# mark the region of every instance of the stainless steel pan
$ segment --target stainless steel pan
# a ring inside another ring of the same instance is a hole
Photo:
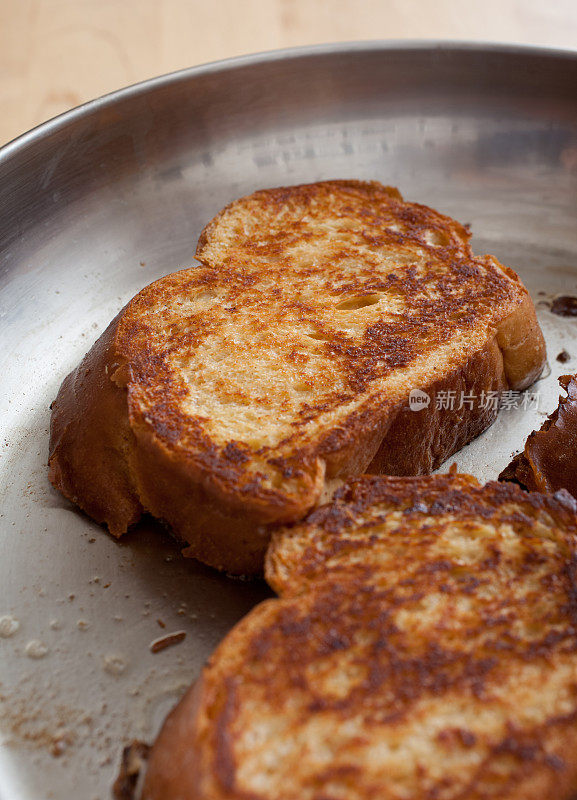
[[[459,465],[483,478],[493,478],[556,402],[558,374],[577,370],[577,320],[551,315],[546,303],[553,294],[577,294],[577,54],[534,49],[456,44],[370,43],[301,49],[248,57],[192,69],[134,86],[71,111],[16,140],[0,152],[0,736],[0,797],[4,800],[93,800],[107,797],[123,743],[134,737],[152,738],[166,710],[198,672],[205,658],[231,625],[268,592],[262,584],[233,581],[185,560],[152,522],[117,543],[51,490],[46,477],[48,410],[60,382],[121,307],[142,286],[162,275],[191,263],[200,228],[226,203],[257,188],[337,177],[374,178],[400,187],[406,198],[427,203],[472,225],[477,252],[492,252],[518,270],[535,297],[548,343],[550,375],[533,387],[539,398],[501,412],[499,422],[458,456]],[[149,644],[163,634],[182,630],[188,635],[181,644],[154,654]],[[555,359],[563,348],[572,356],[565,365]]]

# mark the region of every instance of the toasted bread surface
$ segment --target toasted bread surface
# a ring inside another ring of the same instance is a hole
[[[374,183],[333,181],[259,192],[229,205],[205,228],[196,251],[201,266],[167,276],[141,291],[120,314],[105,336],[63,386],[54,405],[50,462],[53,484],[118,535],[142,508],[167,521],[196,558],[232,572],[251,573],[260,571],[271,526],[298,520],[318,503],[327,481],[372,470],[412,475],[430,471],[486,428],[495,419],[495,408],[482,403],[483,396],[507,387],[521,388],[533,381],[543,365],[544,345],[531,300],[516,275],[489,256],[473,257],[464,227],[424,206],[404,202],[396,190]],[[447,414],[436,408],[435,393],[450,390],[477,398]],[[413,388],[431,393],[431,403],[419,413],[410,412],[407,401]],[[98,411],[101,395],[123,410],[112,417]],[[122,503],[107,490],[110,484],[129,483]],[[85,481],[87,450],[92,451],[91,487]],[[92,436],[81,429],[89,416],[98,432]]]
[[[451,475],[406,479],[367,476],[347,484],[331,503],[312,513],[303,523],[274,534],[266,574],[282,597],[258,605],[223,641],[199,679],[168,719],[152,751],[144,791],[145,800],[366,800],[490,800],[570,800],[577,791],[577,603],[575,590],[577,506],[570,496],[528,495],[515,486],[494,483],[482,488],[472,477]]]

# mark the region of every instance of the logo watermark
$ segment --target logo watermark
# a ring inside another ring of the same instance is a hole
[[[409,395],[409,407],[411,411],[418,412],[429,407],[432,403],[435,410],[456,410],[467,409],[472,410],[473,408],[493,410],[539,410],[540,392],[506,390],[502,392],[494,391],[483,391],[479,394],[453,390],[442,390],[435,393],[433,398],[425,391],[418,389],[412,389]]]
[[[431,398],[429,394],[419,389],[412,389],[409,395],[409,406],[412,411],[419,411],[430,406]]]

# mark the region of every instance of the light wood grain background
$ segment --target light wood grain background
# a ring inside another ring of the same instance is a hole
[[[87,100],[142,79],[192,65],[236,55],[289,46],[335,41],[383,38],[439,38],[521,42],[577,49],[577,0],[0,0],[0,145],[46,119]]]

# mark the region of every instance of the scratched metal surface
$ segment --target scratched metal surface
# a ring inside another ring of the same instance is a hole
[[[407,198],[429,204],[472,225],[476,251],[494,253],[519,271],[535,298],[548,345],[550,374],[534,387],[539,402],[502,411],[497,423],[456,458],[458,465],[482,478],[493,478],[557,402],[557,375],[577,369],[577,320],[552,316],[546,302],[557,293],[577,293],[577,54],[473,45],[364,43],[267,54],[193,69],[133,87],[84,106],[31,132],[0,151],[0,796],[1,800],[94,800],[108,797],[122,746],[134,736],[151,740],[168,708],[197,674],[205,658],[232,624],[268,592],[262,584],[233,581],[182,559],[170,541],[151,522],[117,543],[50,489],[46,476],[48,409],[60,382],[126,301],[150,280],[191,263],[199,230],[225,203],[256,188],[336,177],[371,178],[399,186]],[[148,645],[163,633],[187,632],[184,643],[153,655]],[[555,359],[563,348],[572,356],[565,365]]]

